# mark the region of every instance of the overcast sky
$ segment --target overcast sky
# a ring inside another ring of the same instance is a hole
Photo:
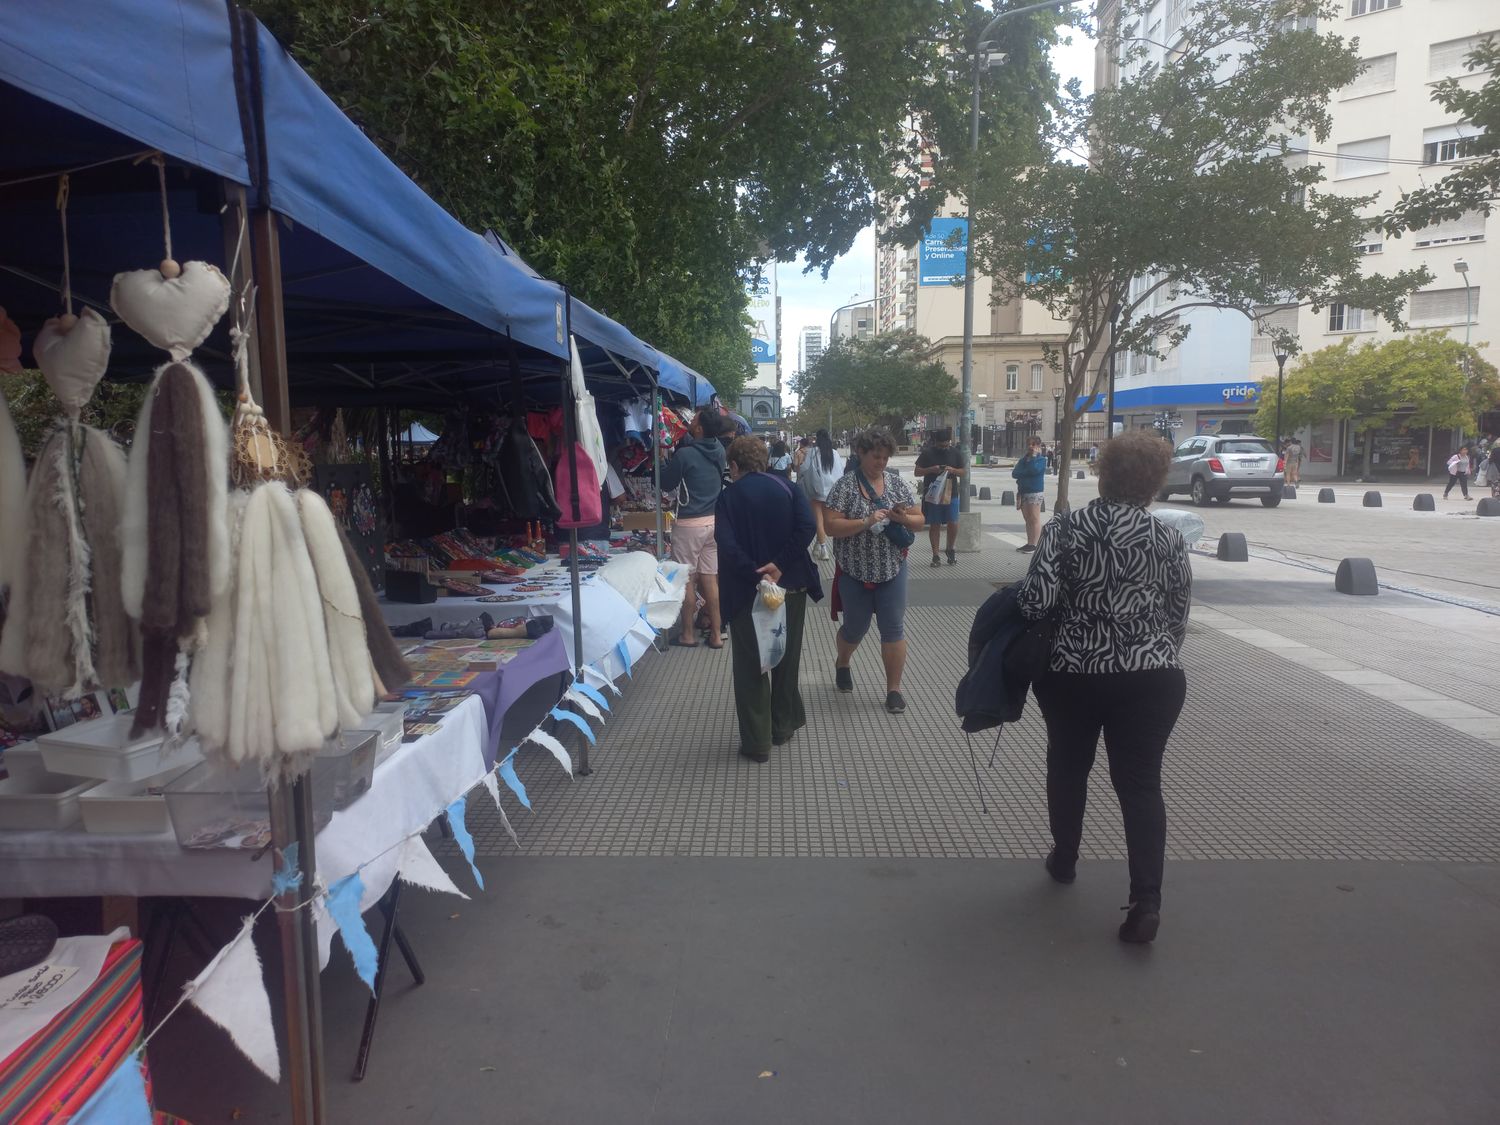
[[[860,299],[869,299],[874,295],[875,245],[873,228],[867,228],[859,234],[849,253],[839,258],[831,269],[826,283],[817,273],[802,274],[803,262],[781,263],[778,268],[778,284],[782,305],[781,349],[784,385],[798,369],[798,344],[803,326],[822,325],[826,339],[829,322],[834,310],[840,306]],[[1063,80],[1076,76],[1083,82],[1085,93],[1091,89],[1093,70],[1093,41],[1074,30],[1071,43],[1054,48],[1054,64]],[[787,406],[792,405],[792,396],[788,396]]]

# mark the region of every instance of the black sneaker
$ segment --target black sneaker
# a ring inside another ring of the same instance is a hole
[[[897,691],[889,691],[886,696],[885,705],[887,712],[894,714],[902,714],[906,709],[906,702],[901,692]]]
[[[939,554],[933,553],[930,566],[934,568],[940,567],[942,564]]]
[[[854,689],[851,670],[847,667],[836,667],[836,675],[835,680],[837,690],[843,693],[852,693]]]
[[[949,565],[956,565],[957,561],[956,550],[952,549],[948,549],[946,553],[947,561]]]
[[[739,755],[757,763],[765,763],[769,761],[769,752],[764,750],[760,751],[752,751],[742,746],[739,751]]]
[[[1028,553],[1035,552],[1037,549],[1036,545],[1030,544],[1025,544],[1017,548],[1017,551],[1021,553]]]
[[[1144,944],[1152,942],[1157,935],[1160,922],[1160,913],[1158,904],[1147,902],[1134,902],[1123,909],[1128,911],[1127,917],[1119,929],[1119,937],[1121,941],[1134,944]]]
[[[1057,851],[1054,847],[1047,856],[1044,862],[1045,868],[1054,881],[1066,885],[1072,884],[1076,878],[1076,858],[1071,862],[1064,862],[1059,856]]]

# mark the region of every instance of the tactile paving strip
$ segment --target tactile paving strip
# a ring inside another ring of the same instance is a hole
[[[524,749],[519,766],[537,812],[527,814],[505,795],[524,855],[804,856],[1041,858],[1048,847],[1044,793],[1044,729],[1033,703],[1019,723],[1005,728],[993,770],[985,765],[994,735],[974,739],[989,814],[981,813],[966,745],[951,708],[973,608],[913,606],[906,616],[910,653],[904,687],[910,709],[901,717],[886,715],[874,634],[855,657],[856,693],[842,696],[832,687],[833,629],[825,604],[810,609],[801,678],[810,725],[762,766],[738,757],[728,653],[673,649],[643,660],[593,750],[594,776],[570,782],[540,748]],[[1500,861],[1500,756],[1489,746],[1215,631],[1193,627],[1185,652],[1189,681],[1188,704],[1169,748],[1165,774],[1171,858],[1307,858]],[[1092,785],[1083,847],[1086,858],[1123,858],[1123,837],[1101,750]],[[515,854],[487,800],[473,800],[469,823],[481,855]]]

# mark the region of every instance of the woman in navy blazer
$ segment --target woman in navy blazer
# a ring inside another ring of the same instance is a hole
[[[822,599],[821,578],[807,551],[817,529],[811,507],[802,492],[778,476],[768,473],[768,451],[760,438],[738,437],[727,452],[731,483],[722,491],[715,512],[715,533],[720,565],[719,597],[722,619],[729,623],[734,691],[741,741],[740,754],[756,762],[767,762],[771,745],[784,745],[807,722],[798,682],[803,625],[808,599]],[[758,584],[766,577],[786,589],[786,653],[769,675],[762,674],[759,645],[752,615]]]

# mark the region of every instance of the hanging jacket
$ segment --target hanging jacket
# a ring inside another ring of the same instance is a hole
[[[987,599],[977,611],[968,641],[968,670],[958,684],[955,695],[955,708],[965,732],[970,733],[1018,720],[1022,714],[1030,682],[1008,678],[1004,669],[1005,653],[1010,644],[1025,632],[1029,623],[1021,614],[1016,598],[1015,586],[999,589]]]

